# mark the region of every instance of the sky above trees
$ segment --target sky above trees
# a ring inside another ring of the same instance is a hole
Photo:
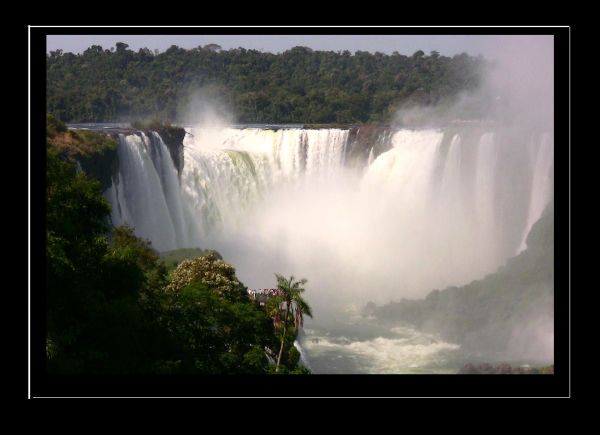
[[[163,51],[174,45],[188,49],[211,43],[219,44],[225,50],[240,47],[268,52],[278,53],[296,46],[306,46],[316,50],[337,51],[348,50],[353,52],[358,50],[391,54],[395,51],[408,56],[420,49],[427,53],[434,50],[443,55],[450,56],[464,52],[475,56],[481,54],[492,59],[499,48],[506,44],[513,44],[530,39],[544,39],[551,44],[554,37],[545,35],[375,35],[47,35],[47,52],[61,49],[65,52],[80,53],[92,45],[100,45],[106,48],[114,47],[117,42],[126,42],[133,51],[142,48],[156,49]],[[317,34],[319,29],[313,29]],[[204,29],[199,28],[199,33]]]

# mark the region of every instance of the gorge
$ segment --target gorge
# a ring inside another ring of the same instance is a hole
[[[271,287],[275,273],[296,273],[308,279],[306,297],[314,308],[314,320],[306,320],[305,333],[297,346],[315,373],[369,373],[456,372],[451,353],[461,352],[461,344],[443,340],[432,331],[415,329],[415,325],[386,325],[360,311],[367,302],[383,305],[395,300],[424,298],[431,290],[466,285],[497,271],[511,258],[527,251],[529,233],[553,199],[553,134],[540,129],[506,129],[496,125],[474,122],[419,129],[369,126],[306,129],[301,126],[187,126],[179,144],[162,131],[119,131],[118,164],[105,195],[112,206],[112,223],[133,225],[137,235],[149,239],[159,252],[188,248],[214,249],[235,266],[241,281],[250,288]],[[507,353],[501,357],[516,362],[521,356]],[[544,323],[544,337],[553,332],[551,324]],[[551,306],[542,312],[544,319],[552,317]],[[545,359],[551,362],[552,348]]]

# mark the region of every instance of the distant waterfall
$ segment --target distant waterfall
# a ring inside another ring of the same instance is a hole
[[[541,216],[546,206],[549,202],[553,195],[554,146],[549,134],[544,134],[540,141],[533,141],[533,148],[535,152],[532,182],[530,191],[531,195],[527,217],[527,222],[523,236],[523,240],[519,248],[519,252],[526,250],[526,238],[532,226]]]

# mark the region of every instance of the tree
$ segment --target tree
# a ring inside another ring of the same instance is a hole
[[[116,45],[116,51],[119,53],[125,52],[128,49],[129,45],[125,43],[119,42],[117,42]]]
[[[211,43],[204,46],[204,49],[211,51],[219,51],[223,48],[220,45],[212,43]]]
[[[171,281],[165,288],[161,321],[173,338],[177,348],[169,364],[180,372],[221,374],[230,373],[258,374],[267,372],[268,362],[265,353],[265,348],[273,349],[276,345],[276,341],[271,323],[263,311],[256,306],[248,297],[245,286],[235,277],[235,269],[212,251],[203,256],[182,261],[171,275]]]
[[[177,348],[170,358],[171,364],[180,373],[220,374],[266,374],[269,365],[265,352],[265,347],[271,344],[273,335],[269,320],[264,313],[250,301],[231,301],[220,296],[213,285],[196,280],[181,289],[164,293],[165,297],[161,314],[161,322],[169,332]]]
[[[278,293],[278,295],[271,299],[270,306],[270,311],[278,325],[281,321],[281,317],[283,317],[282,328],[281,343],[276,366],[276,372],[278,372],[286,342],[288,327],[292,329],[295,337],[297,333],[298,328],[303,325],[304,314],[312,318],[311,308],[300,295],[306,290],[303,287],[307,280],[303,279],[297,282],[293,276],[288,279],[276,273]]]
[[[230,264],[222,260],[218,255],[213,252],[197,258],[184,260],[178,266],[171,276],[170,282],[165,288],[166,291],[175,292],[183,288],[196,281],[209,286],[212,289],[221,297],[230,301],[248,301],[246,289],[243,284],[239,281],[235,275],[235,268]]]

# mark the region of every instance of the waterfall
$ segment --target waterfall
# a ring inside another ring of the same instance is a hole
[[[165,145],[157,134],[153,133],[154,140],[143,134],[120,135],[118,154],[120,168],[118,174],[113,179],[113,184],[106,195],[112,205],[112,221],[114,225],[127,224],[134,226],[137,235],[151,240],[155,248],[162,251],[177,248],[185,243],[186,235],[177,172]]]
[[[310,365],[307,358],[306,353],[298,340],[295,340],[293,344],[300,354],[300,365],[303,367],[310,369]]]
[[[540,218],[546,206],[550,201],[553,196],[553,183],[554,151],[553,142],[548,134],[543,134],[540,141],[534,141],[535,156],[531,189],[531,198],[529,202],[529,207],[527,215],[527,221],[518,253],[526,249],[526,239],[529,232],[534,223]]]
[[[380,134],[369,147],[368,167],[360,168],[345,164],[350,131],[345,129],[257,128],[187,129],[183,143],[184,165],[179,176],[167,148],[157,133],[121,135],[118,150],[120,167],[106,196],[112,205],[113,224],[130,223],[138,235],[149,239],[158,251],[187,247],[217,248],[235,266],[244,284],[259,288],[272,281],[274,272],[303,274],[318,292],[308,296],[320,306],[334,304],[334,300],[366,299],[386,301],[403,297],[417,297],[432,289],[464,284],[494,271],[523,246],[528,232],[552,197],[553,143],[551,135],[534,135],[528,152],[500,129],[462,129],[399,130]],[[377,147],[382,141],[391,144],[391,148]]]
[[[310,130],[294,129],[269,130],[255,129],[224,129],[216,132],[189,128],[184,143],[184,157],[186,164],[182,172],[181,183],[182,195],[196,221],[200,222],[196,229],[196,242],[201,243],[202,238],[212,231],[237,226],[251,209],[260,205],[260,199],[274,186],[299,181],[304,175],[312,177],[326,177],[342,165],[343,154],[348,132],[344,130]]]

